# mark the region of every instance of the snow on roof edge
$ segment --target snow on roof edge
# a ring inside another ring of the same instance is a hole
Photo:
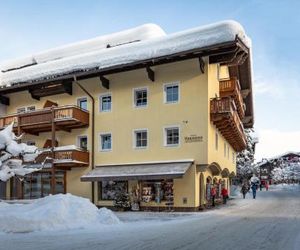
[[[224,21],[187,30],[160,37],[157,37],[136,43],[133,43],[107,49],[103,49],[64,58],[39,64],[13,71],[9,71],[0,75],[0,81],[2,86],[9,86],[14,83],[30,81],[35,81],[41,79],[50,79],[57,76],[78,71],[85,71],[89,69],[104,69],[110,67],[153,58],[166,55],[180,52],[191,49],[214,45],[220,43],[234,41],[237,36],[244,42],[246,46],[251,47],[251,41],[247,36],[242,26],[238,23],[234,21]]]

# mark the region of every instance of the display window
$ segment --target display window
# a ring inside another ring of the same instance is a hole
[[[98,186],[99,200],[114,200],[116,199],[116,195],[120,192],[123,193],[127,193],[128,191],[128,182],[126,181],[101,181],[103,182],[99,182]]]
[[[173,192],[173,180],[160,180],[158,181],[145,181],[141,182],[141,188],[142,186],[141,193],[142,191],[141,196],[142,202],[148,203],[151,202],[161,203],[162,201],[166,202],[166,205],[173,205],[173,199],[174,201]]]

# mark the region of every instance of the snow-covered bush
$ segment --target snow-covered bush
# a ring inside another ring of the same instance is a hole
[[[14,134],[13,129],[13,123],[12,123],[0,132],[0,181],[6,182],[9,179],[14,176],[24,176],[35,171],[40,170],[36,168],[24,168],[25,164],[29,162],[33,162],[40,153],[36,146],[30,146],[24,143],[18,143],[17,141],[21,139],[22,135],[18,137]]]

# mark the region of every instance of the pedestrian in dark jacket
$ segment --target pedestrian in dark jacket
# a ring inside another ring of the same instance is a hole
[[[248,187],[247,183],[243,183],[241,190],[242,195],[243,193],[243,197],[245,200],[246,195],[249,190],[249,185]]]
[[[223,204],[226,204],[228,197],[228,191],[224,186],[221,191],[221,192],[223,199]]]
[[[216,193],[216,189],[213,185],[211,188],[211,192],[212,204],[213,208],[215,205],[215,201]]]

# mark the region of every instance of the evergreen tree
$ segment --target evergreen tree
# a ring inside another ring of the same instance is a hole
[[[241,152],[238,153],[236,162],[237,166],[237,178],[241,183],[243,179],[248,179],[254,174],[252,173],[257,173],[257,169],[256,171],[254,161],[255,146],[258,141],[256,137],[255,138],[253,129],[245,129],[246,138],[247,142],[247,146],[246,149]]]

